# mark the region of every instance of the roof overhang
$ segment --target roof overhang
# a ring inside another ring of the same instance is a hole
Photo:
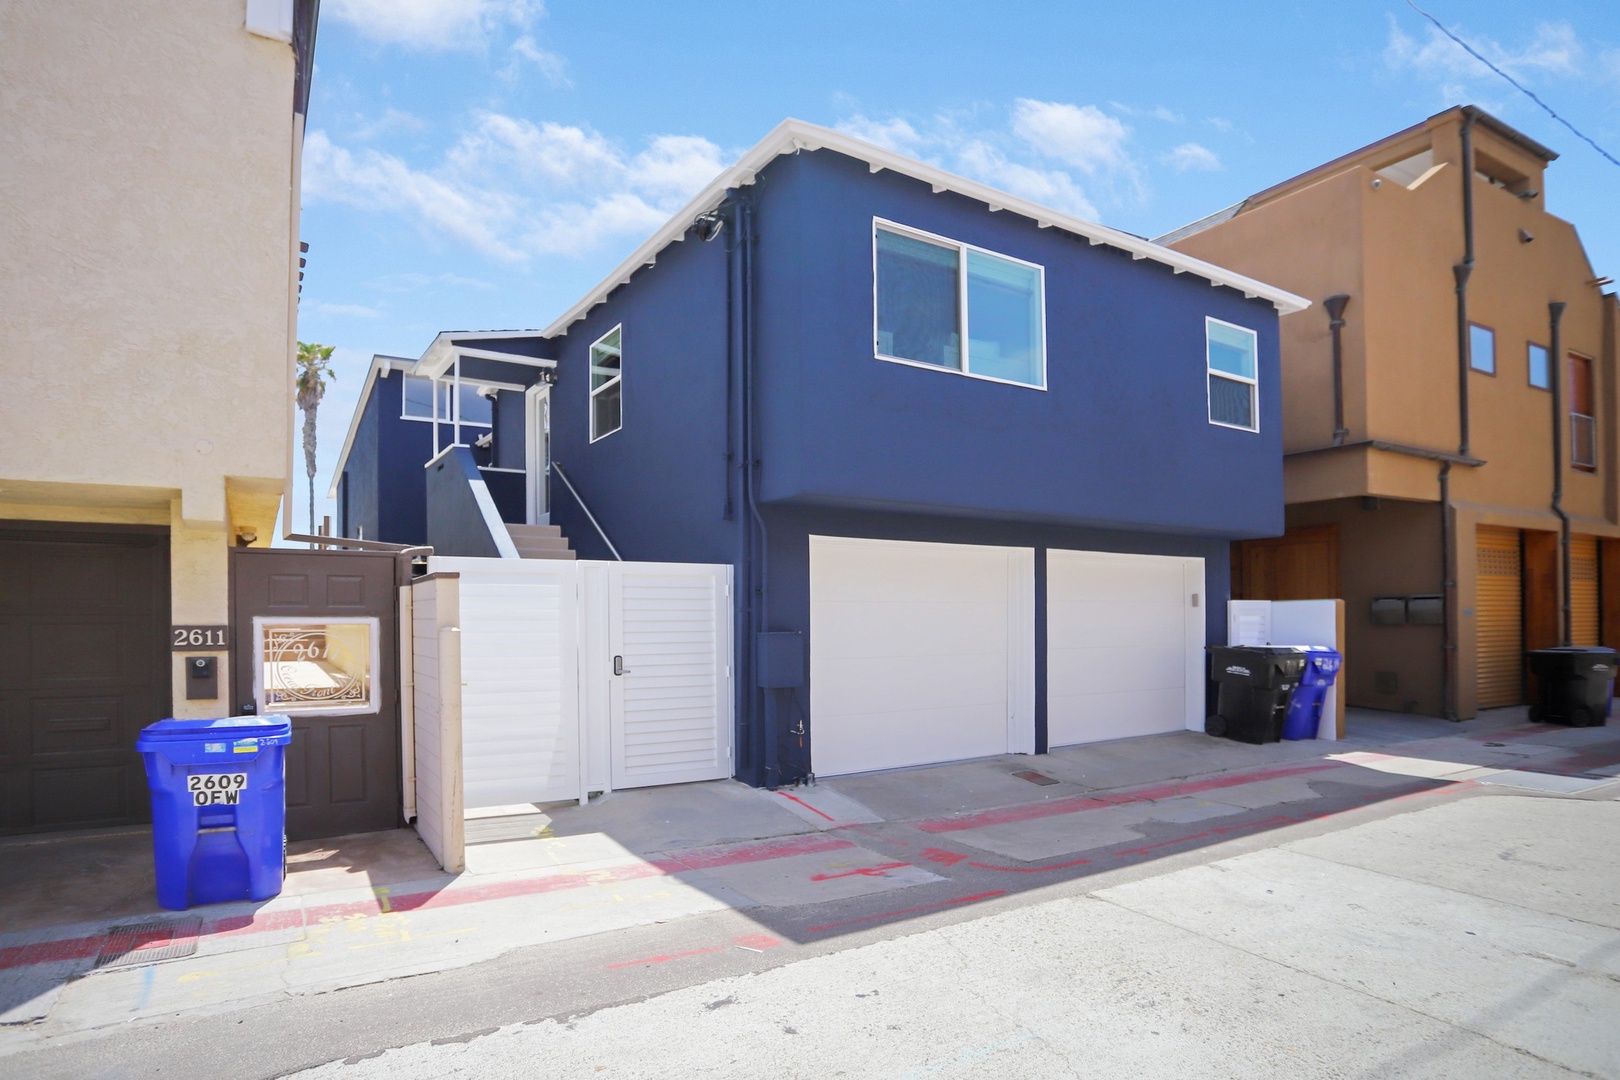
[[[1128,252],[1138,260],[1151,260],[1171,267],[1177,274],[1190,273],[1216,286],[1225,286],[1273,304],[1281,315],[1306,309],[1311,302],[1287,291],[1112,228],[1068,215],[1034,202],[957,175],[834,130],[789,118],[743,155],[737,163],[719,175],[580,300],[542,331],[546,338],[560,335],[642,268],[654,264],[659,253],[671,243],[682,241],[696,218],[717,208],[731,189],[753,184],[758,174],[779,155],[827,149],[865,162],[872,173],[888,170],[928,183],[936,194],[949,191],[986,204],[993,211],[1010,212],[1034,221],[1042,228],[1056,228],[1088,240],[1093,245],[1107,245]]]
[[[458,356],[490,360],[536,368],[556,368],[555,360],[483,348],[463,343],[492,340],[543,339],[550,337],[550,333],[534,330],[506,331],[456,332],[441,332],[434,339],[410,373],[430,377],[442,377],[453,365]]]

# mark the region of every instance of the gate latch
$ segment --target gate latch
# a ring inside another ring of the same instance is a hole
[[[613,673],[617,676],[625,674],[626,669],[624,667],[622,655],[615,655],[613,659]]]

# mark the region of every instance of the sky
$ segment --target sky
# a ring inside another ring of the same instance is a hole
[[[1081,217],[1151,238],[1457,104],[1477,104],[1563,155],[1547,172],[1547,209],[1576,224],[1597,275],[1620,276],[1620,169],[1437,31],[1405,1],[1112,3],[924,0],[818,0],[814,3],[485,0],[323,0],[305,142],[302,235],[310,247],[299,316],[299,339],[333,345],[336,377],[318,414],[317,517],[335,512],[325,492],[373,353],[418,357],[439,331],[544,327],[595,284],[714,176],[787,116],[834,127]],[[1418,0],[1422,6],[1613,155],[1620,158],[1620,11],[1613,0]],[[305,529],[305,478],[298,476],[295,527]]]

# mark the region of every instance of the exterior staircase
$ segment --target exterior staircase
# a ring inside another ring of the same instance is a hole
[[[562,535],[560,527],[555,525],[529,525],[508,523],[506,528],[520,557],[527,559],[556,559],[573,560],[577,555],[569,546],[568,540]]]

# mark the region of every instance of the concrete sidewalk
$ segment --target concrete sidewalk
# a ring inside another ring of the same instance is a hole
[[[731,782],[621,792],[578,806],[524,808],[527,812],[468,822],[490,841],[469,849],[469,874],[443,875],[407,831],[295,847],[287,892],[266,904],[217,905],[188,913],[159,913],[129,884],[103,890],[115,900],[71,921],[47,921],[52,897],[69,913],[78,891],[50,883],[33,893],[11,887],[0,905],[9,932],[0,935],[0,1056],[129,1024],[208,1013],[479,963],[515,949],[728,910],[748,912],[753,927],[719,947],[763,952],[785,942],[811,942],[1048,886],[1377,806],[1412,806],[1472,792],[1528,790],[1600,797],[1620,769],[1620,730],[1532,727],[1508,713],[1466,726],[1406,726],[1410,739],[1245,746],[1190,733],[840,780],[771,794]],[[338,856],[346,849],[371,854],[370,870]],[[145,836],[132,833],[120,841],[144,854]]]

